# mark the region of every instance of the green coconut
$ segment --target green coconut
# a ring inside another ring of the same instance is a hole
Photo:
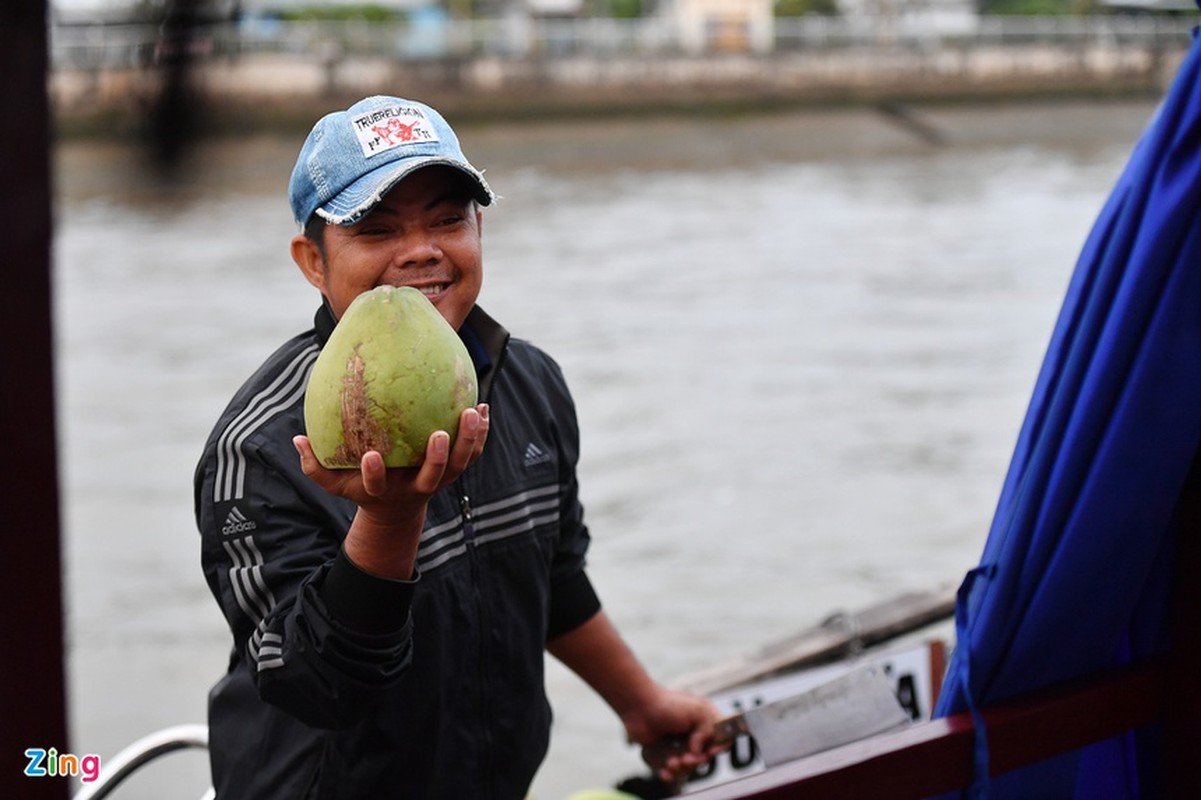
[[[359,468],[363,454],[371,450],[381,452],[387,467],[415,466],[422,462],[430,433],[441,429],[456,437],[461,411],[477,403],[478,385],[472,361],[460,337],[422,293],[410,287],[380,286],[357,297],[345,311],[314,365],[307,386],[304,411],[307,433],[318,461],[326,468]]]

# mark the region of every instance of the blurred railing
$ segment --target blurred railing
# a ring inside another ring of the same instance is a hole
[[[738,30],[709,31],[703,42],[686,44],[679,28],[663,18],[629,20],[599,19],[545,20],[521,18],[448,21],[437,24],[304,21],[296,22],[256,19],[205,25],[193,30],[185,46],[196,56],[234,58],[244,54],[273,53],[308,54],[325,60],[355,56],[411,61],[480,58],[522,59],[579,56],[657,56],[710,55],[716,52],[754,52],[761,56],[852,48],[930,49],[1043,45],[1053,46],[1180,47],[1187,44],[1197,20],[1191,16],[1105,15],[1080,17],[881,18],[804,17],[775,19],[768,46],[755,46]],[[164,54],[160,25],[54,25],[51,30],[51,63],[53,69],[91,69],[133,67],[155,63]]]

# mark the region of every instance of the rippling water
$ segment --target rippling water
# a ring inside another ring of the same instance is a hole
[[[944,139],[936,145],[870,111],[702,120],[601,121],[491,126],[460,131],[466,149],[504,199],[485,214],[486,283],[481,303],[516,333],[543,346],[560,360],[576,395],[583,432],[582,486],[593,533],[592,574],[610,613],[653,673],[668,680],[817,622],[836,608],[857,608],[899,592],[959,579],[979,554],[1015,436],[1077,251],[1152,108],[1148,104],[1062,105],[924,111]],[[206,689],[224,671],[228,635],[201,577],[191,511],[191,472],[207,432],[232,391],[277,344],[308,325],[317,300],[286,255],[292,228],[284,191],[298,139],[265,137],[208,145],[180,177],[165,186],[139,170],[135,151],[110,145],[69,143],[58,148],[56,309],[68,582],[72,749],[109,756],[141,734],[172,724],[203,721]],[[547,800],[639,770],[611,713],[569,674],[552,663],[549,682],[556,711],[555,741],[534,793]],[[136,779],[122,797],[198,797],[205,783],[203,756],[174,755]]]

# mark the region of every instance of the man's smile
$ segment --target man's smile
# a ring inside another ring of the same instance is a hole
[[[412,288],[416,289],[428,298],[433,298],[441,295],[450,287],[450,282],[441,282],[439,283],[413,284],[405,284]]]

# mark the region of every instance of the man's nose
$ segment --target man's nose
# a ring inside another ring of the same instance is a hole
[[[434,236],[424,233],[413,233],[403,238],[394,255],[394,262],[401,266],[418,266],[436,262],[442,258],[443,253]]]

